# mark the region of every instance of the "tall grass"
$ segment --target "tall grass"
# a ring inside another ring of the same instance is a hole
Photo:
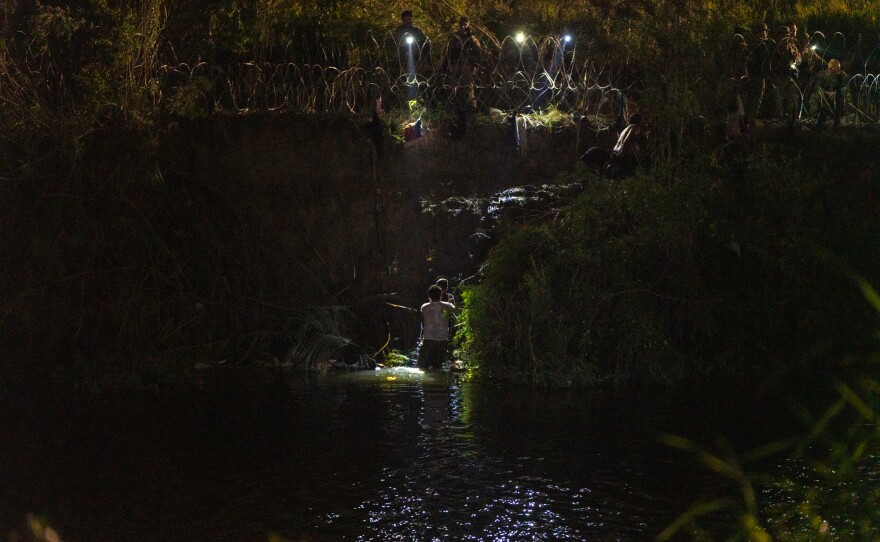
[[[352,344],[349,327],[352,319],[352,313],[343,307],[320,308],[304,309],[293,312],[289,317],[296,330],[293,336],[292,346],[286,356],[286,361],[290,362],[294,367],[301,369],[314,370],[340,353],[343,348]]]
[[[835,391],[829,405],[815,409],[790,400],[804,427],[793,436],[767,443],[749,452],[738,454],[725,445],[706,446],[675,435],[666,435],[661,438],[666,444],[690,454],[705,467],[731,483],[732,490],[695,503],[657,537],[661,541],[677,539],[685,535],[698,540],[735,539],[768,541],[875,540],[880,534],[880,453],[880,412],[877,407],[880,388],[877,371],[878,353],[875,333],[874,350],[866,355],[850,357],[847,364],[852,370],[824,383]],[[880,296],[862,277],[856,279],[875,311],[875,317],[880,314]],[[824,390],[813,390],[813,398],[824,396]]]

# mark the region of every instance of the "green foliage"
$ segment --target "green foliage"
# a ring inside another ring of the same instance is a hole
[[[410,359],[404,354],[398,350],[394,349],[389,352],[385,354],[383,364],[387,367],[397,367],[406,366],[410,364]]]
[[[752,156],[750,162],[718,163],[696,157],[672,173],[661,170],[616,183],[587,177],[585,193],[552,224],[528,224],[504,237],[488,258],[482,283],[465,296],[467,331],[461,332],[467,353],[479,366],[478,377],[553,386],[616,382],[672,383],[695,377],[787,373],[803,370],[863,342],[867,319],[852,316],[868,310],[824,255],[828,251],[874,278],[880,276],[869,245],[877,240],[878,216],[870,201],[875,188],[855,183],[840,185],[846,170],[822,171],[816,162],[781,159],[791,151],[776,145]],[[823,150],[829,154],[850,154],[848,148]],[[873,161],[864,167],[876,172],[880,167]],[[674,178],[670,186],[657,179]]]
[[[745,457],[739,457],[724,440],[712,448],[704,447],[690,440],[674,435],[662,435],[661,440],[667,445],[690,454],[703,466],[732,484],[735,494],[722,495],[710,500],[699,500],[657,536],[659,542],[677,539],[683,534],[690,534],[692,539],[709,541],[717,538],[727,540],[746,540],[756,542],[770,542],[772,538],[763,522],[762,510],[759,503],[756,477],[752,475],[747,466],[790,447],[791,443],[781,441],[760,449]],[[715,519],[715,526],[719,524],[717,519],[721,514],[728,519],[723,528],[713,532],[700,524],[708,517]]]
[[[875,540],[880,532],[880,490],[877,486],[880,442],[880,383],[877,379],[877,363],[880,359],[875,351],[856,362],[857,370],[835,381],[836,397],[829,406],[814,413],[804,406],[798,410],[806,431],[801,435],[772,442],[745,454],[736,454],[722,442],[718,446],[707,447],[677,436],[665,435],[662,440],[668,445],[693,455],[697,461],[734,484],[738,492],[719,495],[715,500],[699,500],[658,536],[658,540],[670,540],[684,533],[700,540],[755,540],[804,541],[827,540]],[[860,277],[855,279],[880,316],[877,292]],[[777,466],[772,473],[766,470],[767,463]],[[725,521],[719,521],[719,513],[724,513]]]
[[[169,111],[173,114],[182,117],[192,119],[207,117],[212,111],[210,107],[211,103],[211,92],[213,88],[213,82],[206,77],[202,76],[195,76],[185,84],[175,88],[174,93],[169,104]]]
[[[595,59],[612,67],[625,65],[643,91],[638,101],[651,112],[657,153],[665,158],[682,154],[672,143],[681,141],[689,118],[713,118],[726,101],[725,59],[734,28],[759,20],[809,19],[809,27],[865,34],[877,25],[877,11],[869,1],[851,3],[850,9],[825,2],[705,2],[678,0],[597,3],[583,0],[561,6],[548,0],[524,3],[501,0],[411,5],[406,2],[379,2],[375,0],[335,0],[329,3],[311,0],[198,0],[186,3],[146,0],[118,4],[99,0],[88,0],[68,5],[37,4],[37,10],[20,42],[0,47],[4,63],[14,62],[31,84],[20,81],[0,87],[0,95],[20,89],[44,97],[40,104],[76,121],[75,136],[93,129],[89,121],[117,119],[155,131],[153,124],[167,112],[180,116],[202,117],[212,112],[214,103],[238,108],[227,79],[245,66],[257,73],[265,65],[332,63],[339,68],[389,66],[388,53],[374,49],[398,23],[401,9],[414,9],[416,21],[435,42],[432,62],[438,65],[445,40],[459,14],[469,15],[478,34],[487,43],[499,44],[509,34],[525,26],[537,35],[557,36],[564,30],[575,34],[580,58]],[[244,77],[245,91],[254,94],[242,108],[262,108],[260,94],[267,92],[293,93],[296,88],[264,88],[261,76]],[[22,126],[32,125],[27,117],[36,114],[33,107],[19,112]],[[569,121],[561,116],[543,119],[554,125]],[[22,104],[11,96],[0,96],[7,103]],[[296,86],[296,75],[280,84]],[[49,80],[49,88],[41,88],[38,80]],[[844,16],[847,24],[836,24]]]
[[[875,33],[880,29],[880,10],[874,0],[836,0],[821,2],[804,2],[797,6],[794,11],[798,18],[805,21],[808,30],[813,31],[822,27],[831,32],[837,32],[868,35]]]
[[[576,36],[579,56],[618,67],[626,65],[645,87],[639,103],[652,114],[652,143],[661,162],[678,164],[702,134],[689,133],[688,119],[715,117],[727,87],[718,72],[733,27],[762,18],[808,17],[813,29],[847,14],[850,29],[877,23],[871,2],[854,2],[846,13],[841,3],[805,2],[596,2],[581,0],[562,6],[548,0],[421,3],[338,0],[194,0],[190,2],[84,0],[76,2],[36,2],[34,13],[13,13],[3,21],[18,21],[0,37],[0,175],[4,180],[2,224],[7,232],[32,223],[26,234],[5,239],[1,333],[6,339],[23,339],[12,330],[29,330],[25,343],[65,351],[64,340],[133,352],[140,362],[152,364],[151,354],[222,359],[230,352],[250,353],[289,331],[284,308],[266,304],[267,284],[279,284],[271,263],[282,242],[272,235],[272,220],[242,215],[220,188],[192,182],[165,168],[174,124],[215,115],[215,109],[266,109],[260,93],[277,92],[283,104],[311,72],[288,70],[270,86],[262,77],[264,67],[319,63],[372,68],[387,61],[375,46],[398,23],[401,9],[414,9],[417,23],[440,44],[460,14],[469,15],[483,43],[493,43],[521,26],[548,36],[570,29]],[[495,252],[515,265],[510,271],[491,271],[487,285],[472,292],[474,327],[465,340],[485,370],[526,382],[555,385],[642,378],[671,381],[686,373],[695,355],[735,356],[735,342],[758,334],[769,350],[780,351],[791,341],[773,324],[785,318],[805,338],[831,313],[833,322],[847,310],[801,293],[833,281],[819,273],[797,275],[802,269],[817,269],[811,242],[839,253],[836,240],[853,233],[851,245],[867,255],[875,237],[858,234],[872,224],[870,217],[848,216],[829,182],[796,183],[782,166],[767,172],[787,180],[779,185],[755,183],[744,201],[756,221],[729,221],[728,181],[701,182],[701,174],[716,179],[720,165],[703,163],[701,171],[662,165],[654,180],[637,179],[618,187],[592,186],[563,224],[539,226],[518,235],[536,254],[521,254],[513,244]],[[432,129],[449,119],[420,103],[414,112],[394,107],[386,118],[395,131],[421,114]],[[782,292],[766,286],[766,307],[744,292],[753,275],[762,286],[777,272],[802,278]],[[239,105],[229,85],[236,72],[256,97]],[[338,85],[315,96],[299,110],[320,111],[322,100],[341,99]],[[712,258],[730,259],[749,264],[728,279]],[[537,120],[553,127],[567,122],[564,107],[549,110]],[[293,306],[305,297],[292,286],[281,295]],[[821,217],[834,213],[839,221],[811,222],[813,206]],[[642,271],[656,261],[663,262],[656,277]],[[765,226],[779,239],[778,246],[766,239]],[[336,279],[309,278],[325,288]],[[583,315],[565,310],[581,302]],[[834,348],[833,337],[819,347]],[[494,343],[483,338],[500,332]]]
[[[571,115],[562,111],[557,106],[553,105],[544,110],[531,113],[524,115],[533,125],[549,128],[571,126],[575,123],[574,122]]]

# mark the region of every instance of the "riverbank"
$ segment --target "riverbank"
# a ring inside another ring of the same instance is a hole
[[[499,243],[487,260],[481,284],[466,291],[466,323],[460,336],[482,379],[548,386],[595,385],[636,382],[675,386],[696,378],[722,379],[734,374],[758,379],[783,379],[815,371],[831,379],[856,359],[864,362],[877,347],[872,340],[878,316],[859,283],[880,284],[876,247],[880,221],[880,163],[862,149],[879,147],[878,135],[872,131],[849,131],[826,135],[810,133],[789,134],[782,129],[752,146],[695,146],[680,164],[658,168],[618,183],[595,179],[573,205],[552,219],[514,229]]]
[[[606,200],[652,210],[641,224],[647,242],[685,248],[694,234],[718,228],[708,254],[748,253],[744,233],[755,238],[770,278],[782,253],[760,239],[771,230],[785,243],[807,219],[823,217],[809,228],[827,228],[869,243],[876,172],[870,159],[853,163],[851,156],[877,144],[873,130],[848,128],[822,134],[800,133],[788,143],[784,129],[765,126],[752,147],[725,147],[709,127],[689,141],[692,156],[703,156],[708,164],[701,173],[684,164],[690,180],[678,181],[674,169],[657,169],[640,181],[608,182],[583,171],[575,159],[590,144],[609,144],[608,133],[564,122],[528,128],[528,150],[512,145],[504,118],[476,121],[462,140],[450,137],[442,117],[428,123],[425,137],[408,142],[389,140],[380,159],[360,120],[338,117],[258,114],[174,123],[153,143],[133,133],[104,130],[84,140],[79,161],[34,182],[2,185],[4,243],[3,342],[9,345],[5,376],[20,383],[50,379],[92,391],[190,386],[199,364],[266,365],[284,358],[303,337],[352,347],[328,355],[353,357],[381,354],[383,349],[409,350],[418,338],[418,318],[410,309],[421,304],[425,286],[441,275],[473,283],[499,235],[529,223],[535,229],[575,226],[588,237],[570,239],[569,245],[603,251],[602,225],[627,228]],[[775,164],[769,177],[741,192],[736,177],[742,170],[760,178],[759,164]],[[728,273],[712,262],[691,260],[687,274],[716,268],[719,279]],[[583,216],[557,211],[585,189],[591,194],[575,206]],[[867,259],[866,277],[872,276],[869,247],[850,251]],[[531,271],[515,265],[508,270],[529,278]],[[753,337],[743,329],[741,345],[753,344]],[[822,243],[833,252],[841,236]],[[496,257],[513,246],[509,240]]]
[[[388,305],[419,306],[426,286],[440,275],[470,277],[481,264],[469,251],[468,240],[480,227],[492,192],[520,184],[554,182],[560,172],[572,170],[576,132],[534,129],[530,157],[505,146],[503,124],[476,125],[463,140],[453,140],[431,124],[425,137],[407,144],[389,144],[381,161],[359,123],[342,117],[274,115],[222,116],[170,125],[157,141],[143,140],[140,133],[105,129],[83,140],[78,160],[54,165],[43,178],[3,184],[0,194],[5,212],[2,218],[3,243],[2,331],[4,376],[23,383],[50,379],[89,389],[144,388],[179,385],[175,380],[191,381],[197,364],[247,364],[282,359],[291,349],[304,318],[314,321],[315,307],[338,307],[333,316],[334,334],[353,342],[360,353],[376,354],[388,340],[390,348],[410,349],[418,333],[417,319]]]

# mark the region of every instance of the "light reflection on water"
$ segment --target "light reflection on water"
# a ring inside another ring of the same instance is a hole
[[[657,443],[656,434],[671,420],[680,426],[693,424],[682,412],[663,410],[662,401],[633,403],[623,400],[604,401],[585,392],[543,392],[472,387],[450,373],[397,369],[310,378],[292,385],[283,401],[219,398],[196,415],[182,409],[173,414],[140,411],[111,415],[103,412],[63,418],[40,431],[6,434],[22,445],[0,450],[0,475],[10,482],[11,492],[0,491],[0,514],[46,513],[66,540],[264,540],[271,531],[296,540],[650,540],[700,495],[718,489],[719,482],[687,458]]]
[[[650,510],[657,500],[637,485],[638,478],[645,478],[647,450],[655,447],[651,431],[634,428],[643,442],[636,448],[593,446],[584,451],[583,446],[591,440],[580,433],[583,414],[569,412],[571,435],[556,433],[560,419],[544,427],[525,427],[518,424],[544,424],[545,414],[556,415],[574,406],[570,403],[561,405],[534,405],[515,401],[504,410],[511,419],[497,419],[491,405],[481,404],[476,392],[458,383],[454,376],[442,372],[428,373],[394,370],[385,375],[384,388],[391,397],[412,397],[413,413],[394,412],[387,418],[391,423],[410,424],[409,429],[417,433],[417,444],[411,448],[400,447],[389,465],[383,467],[372,487],[372,491],[353,507],[363,518],[354,530],[356,540],[520,540],[649,539],[683,508]],[[325,527],[358,523],[356,517],[324,516]],[[364,373],[339,378],[354,383],[371,379]],[[568,452],[553,455],[555,446],[571,447]],[[501,395],[517,395],[531,392],[520,390]],[[490,441],[499,436],[500,448]],[[527,419],[518,411],[526,406]],[[405,401],[397,403],[392,410],[403,407]],[[623,442],[629,442],[633,434],[626,434]],[[621,436],[611,434],[608,440]]]

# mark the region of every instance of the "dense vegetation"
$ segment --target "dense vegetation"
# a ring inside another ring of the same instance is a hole
[[[855,134],[844,140],[803,136],[754,151],[738,149],[718,160],[705,148],[675,172],[671,183],[660,182],[667,172],[655,171],[620,182],[588,177],[586,192],[551,222],[534,224],[509,232],[487,261],[482,284],[467,291],[465,348],[480,364],[478,374],[490,378],[553,386],[607,382],[670,383],[702,378],[807,373],[845,353],[861,351],[874,324],[872,309],[850,277],[854,272],[876,280],[880,275],[875,249],[880,221],[877,180],[880,176],[880,162],[869,158],[856,164],[841,158],[878,144],[875,135],[860,137]]]
[[[723,146],[707,126],[720,120],[727,106],[731,36],[756,22],[797,20],[805,33],[819,30],[868,63],[876,51],[880,6],[874,0],[577,0],[379,1],[371,0],[142,0],[10,1],[0,8],[0,334],[2,378],[31,383],[47,378],[92,389],[155,388],[188,379],[195,359],[244,359],[265,351],[318,352],[346,344],[304,340],[323,333],[333,341],[349,333],[350,313],[337,309],[310,312],[302,307],[343,305],[346,280],[321,276],[321,255],[298,262],[300,283],[275,261],[286,245],[309,250],[278,235],[276,216],[264,221],[257,209],[278,195],[259,186],[237,191],[176,169],[186,161],[185,149],[176,148],[178,130],[239,112],[367,115],[367,100],[339,100],[347,92],[369,96],[362,79],[327,79],[327,74],[388,61],[386,40],[402,9],[414,9],[417,23],[439,44],[460,15],[467,14],[491,54],[519,27],[544,37],[571,30],[585,59],[584,73],[604,76],[595,83],[609,87],[639,80],[641,106],[648,114],[655,168],[620,183],[579,172],[586,193],[547,223],[531,223],[505,231],[484,269],[482,284],[467,291],[463,346],[480,378],[550,386],[613,383],[673,384],[729,375],[792,378],[806,374],[840,374],[841,361],[864,360],[876,317],[853,277],[880,284],[877,135],[864,127],[826,136],[766,134],[752,147]],[[761,526],[749,478],[706,453],[700,457],[735,478],[744,490],[738,535],[764,541],[769,534],[814,540],[834,532],[845,538],[866,538],[876,522],[876,490],[861,483],[858,469],[878,438],[874,380],[864,379],[858,389],[838,385],[842,400],[815,422],[813,435],[831,455],[816,463],[832,482],[818,488],[780,484],[803,507],[776,511],[777,524]],[[826,431],[848,403],[862,422],[829,437]],[[834,513],[865,506],[861,524],[834,523]],[[564,113],[579,118],[589,107],[576,100],[556,103]],[[291,67],[272,90],[263,75],[280,67]],[[324,94],[314,92],[316,65]]]
[[[487,268],[485,287],[471,294],[469,348],[486,374],[545,384],[591,382],[637,374],[670,381],[698,360],[731,359],[756,341],[772,353],[811,333],[827,306],[805,293],[836,281],[816,267],[814,243],[869,275],[857,258],[856,242],[868,242],[853,221],[838,223],[849,200],[861,202],[862,192],[830,190],[842,167],[821,178],[817,167],[801,164],[792,147],[773,147],[782,160],[757,157],[740,172],[702,156],[709,147],[689,148],[706,133],[692,129],[695,119],[720,119],[728,96],[726,61],[733,32],[762,19],[775,24],[793,17],[809,30],[868,36],[880,26],[875,2],[779,1],[775,2],[619,1],[552,1],[408,2],[231,0],[186,2],[82,0],[74,2],[20,0],[5,3],[0,51],[0,173],[3,179],[1,341],[51,361],[45,367],[61,379],[96,381],[120,367],[114,357],[143,358],[151,373],[174,372],[179,358],[245,358],[253,353],[291,348],[300,305],[338,305],[346,283],[329,279],[303,287],[282,280],[272,256],[286,242],[247,210],[228,223],[235,201],[267,201],[273,196],[250,191],[229,195],[178,167],[188,159],[174,137],[182,128],[232,113],[272,112],[368,114],[367,101],[338,101],[348,88],[345,77],[327,83],[327,74],[387,61],[386,40],[402,9],[411,8],[425,32],[441,45],[459,14],[469,15],[490,56],[501,52],[497,45],[519,27],[544,37],[571,30],[584,55],[582,86],[595,74],[610,86],[640,81],[640,104],[650,115],[655,171],[621,186],[592,185],[562,223],[531,226],[504,241]],[[554,304],[605,299],[588,324]],[[277,66],[298,66],[287,75],[269,93],[265,73]],[[591,107],[574,99],[555,104],[576,118]],[[320,68],[323,95],[305,74],[308,66]],[[513,333],[499,350],[491,341],[497,330]],[[875,44],[850,38],[847,48],[871,50]],[[522,245],[536,249],[533,257],[523,261]],[[285,298],[284,307],[274,306],[271,291]],[[742,297],[742,304],[731,306],[729,290]],[[759,276],[754,290],[739,278]],[[141,374],[143,367],[124,367],[125,374]],[[667,266],[646,277],[657,261]],[[442,46],[430,52],[438,65]],[[350,86],[367,95],[359,79]],[[509,307],[499,296],[518,301]]]

